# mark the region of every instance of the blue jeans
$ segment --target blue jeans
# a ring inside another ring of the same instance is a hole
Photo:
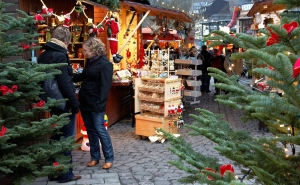
[[[70,137],[74,137],[75,133],[75,126],[76,114],[71,114],[69,117],[70,121],[67,125],[63,126],[60,130],[61,134],[56,134],[51,136],[51,140],[55,140],[59,141],[61,136],[66,137],[64,138]],[[73,179],[74,175],[73,172],[73,168],[69,168],[69,171],[66,173],[58,176],[57,178],[53,179],[51,178],[53,177],[49,177],[50,180],[64,181]],[[72,165],[72,151],[67,151],[63,153],[65,156],[69,156],[70,158],[70,162]]]
[[[202,83],[201,88],[201,92],[209,92],[209,89],[211,76],[208,75],[208,73],[204,73],[206,72],[202,73],[201,80],[201,85]]]
[[[104,112],[98,113],[100,112],[81,111],[81,113],[87,132],[89,140],[90,150],[91,160],[95,160],[97,161],[101,159],[100,149],[99,138],[102,147],[102,151],[105,159],[105,162],[113,162],[114,160],[114,154],[111,140],[106,128],[105,129],[104,122]]]

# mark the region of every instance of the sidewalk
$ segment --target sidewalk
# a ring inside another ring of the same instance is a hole
[[[74,173],[82,175],[82,179],[73,182],[63,183],[66,185],[88,185],[86,184],[100,185],[180,185],[176,180],[189,175],[167,162],[179,158],[167,149],[171,144],[167,141],[164,143],[152,143],[147,139],[143,139],[139,136],[135,135],[135,128],[131,128],[131,118],[125,118],[108,128],[113,144],[115,156],[115,160],[112,168],[108,170],[101,169],[104,162],[102,159],[96,167],[85,167],[90,159],[89,152],[78,150],[73,150],[73,163],[75,164]],[[194,121],[188,114],[197,114],[194,108],[201,107],[218,114],[224,114],[227,121],[231,124],[234,129],[243,129],[251,132],[254,137],[259,137],[270,133],[258,130],[258,122],[242,123],[240,120],[241,112],[222,105],[214,101],[214,91],[203,94],[200,98],[200,104],[186,105],[184,115],[185,124],[190,124]],[[188,135],[189,130],[185,127],[178,132],[196,148],[194,149],[204,154],[218,157],[221,163],[233,163],[218,154],[213,148],[214,143],[203,137],[196,137]],[[30,185],[57,185],[57,182],[48,182],[46,178],[40,178]],[[242,177],[239,168],[234,166],[235,171],[237,176]],[[253,181],[246,180],[242,181],[247,184],[257,184]]]

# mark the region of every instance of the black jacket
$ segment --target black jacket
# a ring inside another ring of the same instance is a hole
[[[204,50],[202,50],[200,54],[203,56],[202,64],[201,67],[202,73],[208,73],[207,68],[210,67],[211,67],[211,61],[210,61],[212,57],[212,56],[208,51]]]
[[[70,60],[69,60],[66,49],[56,44],[51,42],[47,42],[43,47],[45,50],[40,56],[38,59],[38,63],[42,64],[57,63],[67,63],[68,65],[60,67],[58,68],[61,70],[62,74],[54,76],[57,80],[59,88],[64,98],[69,99],[66,103],[66,108],[65,112],[69,112],[70,108],[74,114],[75,113],[79,112],[79,102],[76,97],[74,83],[73,85],[72,78],[73,72]],[[63,112],[53,112],[52,110],[52,113],[56,114],[65,113]],[[51,57],[53,59],[50,61]]]
[[[113,74],[113,67],[112,63],[108,60],[106,56],[100,56],[100,57],[91,62],[90,59],[88,59],[82,73],[80,74],[76,74],[72,77],[74,82],[78,82],[82,81],[81,86],[79,93],[80,110],[85,111],[101,112],[105,112],[106,108],[106,104],[111,87],[112,80]]]

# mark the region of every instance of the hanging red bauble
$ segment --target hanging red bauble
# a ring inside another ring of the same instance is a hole
[[[296,78],[300,72],[300,58],[298,58],[295,63],[293,67],[293,77]]]
[[[9,129],[3,126],[2,127],[0,131],[0,137],[4,135],[8,130]]]
[[[53,166],[58,166],[60,164],[57,162],[53,162]]]
[[[268,38],[268,39],[266,43],[266,46],[270,46],[279,42],[279,40],[272,37]]]

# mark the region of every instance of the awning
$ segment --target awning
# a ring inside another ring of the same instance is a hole
[[[266,0],[268,1],[260,2],[255,2],[251,9],[249,11],[247,15],[249,17],[253,17],[256,13],[260,12],[260,14],[265,14],[275,12],[277,11],[286,9],[286,5],[277,4],[273,4],[273,0]]]
[[[97,3],[93,1],[87,0],[80,0],[81,2],[95,6],[97,6],[108,10],[110,9],[106,6],[102,4]]]
[[[154,16],[158,15],[165,16],[170,19],[176,20],[180,20],[184,22],[188,22],[193,23],[194,21],[188,16],[183,12],[177,10],[171,9],[150,5],[143,4],[129,1],[121,1],[121,6],[124,8],[130,9],[130,7],[134,7],[138,12],[148,12],[146,11],[150,10],[149,16]]]
[[[162,40],[165,41],[179,41],[181,40],[178,35],[176,30],[170,30],[168,36],[164,37],[162,35],[158,36],[158,38],[161,42]],[[144,28],[142,28],[142,36],[143,40],[153,40],[155,36],[154,33],[152,36],[151,33],[151,29],[148,27]]]

